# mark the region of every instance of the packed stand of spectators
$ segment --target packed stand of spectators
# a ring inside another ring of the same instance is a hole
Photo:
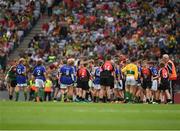
[[[20,42],[22,39],[32,27],[35,23],[39,17],[40,13],[40,3],[31,1],[23,1],[27,3],[24,3],[20,1],[13,2],[11,1],[1,1],[1,12],[0,25],[1,35],[0,33],[1,38],[0,40],[1,44],[0,44],[2,53],[1,54],[7,55],[16,47],[20,44]],[[2,64],[4,70],[4,68],[5,64]]]
[[[0,0],[0,70],[1,72],[5,72],[7,64],[7,60],[9,55],[21,42],[23,38],[33,26],[36,22],[38,19],[40,15],[40,3],[39,1],[21,0],[8,0],[10,1],[4,0]],[[0,79],[3,79],[3,75],[2,77]]]
[[[23,56],[27,55],[27,57],[31,63],[39,58],[43,58],[47,62],[51,63],[72,56],[75,58],[80,58],[85,56],[88,58],[99,59],[103,59],[107,53],[113,56],[120,57],[123,55],[127,58],[134,56],[138,59],[145,59],[158,61],[162,54],[168,53],[175,61],[179,73],[179,44],[180,40],[179,25],[179,9],[180,3],[175,1],[171,1],[161,0],[163,1],[153,0],[148,1],[132,0],[121,1],[111,0],[102,1],[96,0],[95,1],[89,0],[73,0],[75,1],[67,0],[62,1],[55,1],[57,6],[52,7],[52,16],[50,22],[42,24],[42,32],[36,35],[29,44],[29,50],[21,55]]]

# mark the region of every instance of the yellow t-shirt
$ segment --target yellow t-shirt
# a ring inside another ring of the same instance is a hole
[[[127,65],[122,69],[122,72],[126,74],[126,76],[134,76],[135,79],[138,79],[138,68],[135,64],[131,63]]]

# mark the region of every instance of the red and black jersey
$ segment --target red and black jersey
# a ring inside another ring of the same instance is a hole
[[[86,67],[83,67],[77,70],[77,77],[81,79],[88,80],[89,80],[90,76],[90,74]]]
[[[169,73],[167,68],[165,67],[161,68],[159,71],[159,75],[162,81],[164,80],[168,80],[169,78]]]
[[[114,71],[114,66],[113,66],[111,61],[106,61],[102,66],[102,70],[106,70],[112,72]]]
[[[143,79],[144,80],[150,80],[151,81],[152,72],[151,71],[149,68],[142,68],[141,72],[141,76]]]
[[[111,77],[114,70],[114,66],[113,66],[111,61],[106,61],[102,66],[101,68],[102,70],[100,74],[100,77],[103,78],[107,78]]]

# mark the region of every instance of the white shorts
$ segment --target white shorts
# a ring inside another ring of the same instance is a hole
[[[116,81],[114,85],[114,88],[117,89],[122,90],[123,88],[123,83],[121,79],[120,81]]]
[[[98,90],[102,89],[101,88],[100,84],[94,84],[93,82],[93,85],[94,89]]]
[[[27,87],[27,83],[23,83],[25,84],[17,84],[18,87]]]
[[[38,88],[44,88],[44,84],[45,85],[43,80],[41,79],[36,79],[35,82],[35,86]]]
[[[151,90],[156,91],[157,91],[158,85],[158,81],[157,80],[153,80],[152,83],[152,85]]]
[[[73,84],[70,85],[66,84],[62,84],[61,82],[60,87],[62,89],[66,89],[71,86],[73,86]]]
[[[89,87],[93,87],[93,83],[92,80],[88,80],[90,81],[88,83]]]
[[[126,78],[126,82],[125,83],[127,87],[127,85],[131,86],[135,86],[137,82],[136,81],[134,77],[135,76],[127,76]]]

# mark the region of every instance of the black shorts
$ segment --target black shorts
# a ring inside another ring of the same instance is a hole
[[[150,80],[144,80],[142,84],[142,88],[145,89],[149,88],[150,89],[151,89],[152,83]]]
[[[111,83],[110,88],[113,89],[114,87],[114,77],[112,76],[110,77],[111,81],[110,79],[111,82],[110,85]]]
[[[11,87],[16,87],[17,83],[16,80],[14,80],[10,82]]]
[[[166,81],[162,81],[159,86],[158,90],[165,91],[165,90],[169,90],[170,88],[170,84],[168,80]]]
[[[104,70],[100,73],[100,77],[103,78],[109,78],[111,76],[111,72],[107,70]]]
[[[58,81],[59,80],[54,80],[53,82],[54,88],[56,88],[60,89],[60,85]]]
[[[114,86],[114,77],[112,76],[110,76],[106,78],[102,77],[100,77],[100,85],[105,86],[110,86],[112,89]]]
[[[81,88],[83,90],[89,90],[89,81],[85,81],[80,79],[77,79],[77,88]]]
[[[123,86],[123,90],[125,90],[125,80],[122,80]]]

